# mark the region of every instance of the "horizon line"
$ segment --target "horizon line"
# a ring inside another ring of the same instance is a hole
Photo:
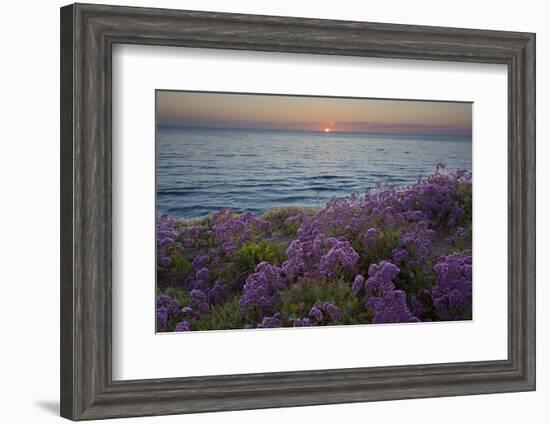
[[[198,126],[181,124],[161,123],[157,123],[156,128],[175,128],[188,129],[211,130],[233,130],[256,131],[292,132],[316,133],[321,134],[357,134],[380,135],[422,136],[443,136],[472,137],[472,132],[420,132],[416,133],[408,132],[384,132],[362,131],[344,131],[332,129],[328,132],[322,130],[302,129],[267,128],[257,127],[239,127],[205,126]]]

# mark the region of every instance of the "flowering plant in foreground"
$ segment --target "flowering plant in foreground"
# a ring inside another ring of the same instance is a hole
[[[222,210],[201,220],[187,221],[163,215],[157,218],[157,284],[156,323],[157,331],[191,331],[247,328],[300,327],[352,324],[469,320],[472,313],[472,266],[471,245],[472,195],[471,174],[465,171],[449,173],[438,167],[432,175],[408,187],[380,187],[361,196],[353,194],[345,198],[331,200],[321,209],[278,208],[258,217],[249,213],[240,215],[229,210]]]

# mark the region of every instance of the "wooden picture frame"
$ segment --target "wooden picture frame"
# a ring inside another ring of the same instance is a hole
[[[535,34],[525,33],[325,20],[80,4],[61,8],[61,381],[61,416],[75,420],[326,404],[535,390]],[[117,43],[300,53],[505,64],[508,72],[508,360],[231,375],[142,380],[113,381],[111,356],[112,218],[111,74],[112,46]]]

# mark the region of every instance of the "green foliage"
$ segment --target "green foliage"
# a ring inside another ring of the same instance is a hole
[[[187,292],[173,287],[170,287],[163,290],[156,290],[156,296],[163,294],[165,294],[176,300],[181,308],[189,305],[189,298]],[[180,321],[181,320],[171,314],[170,314],[166,324],[161,331],[164,332],[172,332]]]
[[[387,260],[387,258],[391,258],[393,250],[400,244],[401,234],[401,229],[394,229],[380,225],[379,228],[380,232],[375,240],[370,247],[365,246],[363,242],[359,240],[355,240],[352,244],[353,247],[360,256],[360,273],[366,276],[368,273],[369,266],[374,263],[378,263],[382,260]]]
[[[286,258],[286,243],[275,243],[264,240],[258,243],[256,242],[245,243],[233,257],[233,263],[236,270],[241,273],[252,273],[260,262],[265,261],[275,265],[281,264]]]
[[[168,295],[178,301],[181,307],[184,307],[189,305],[189,299],[188,294],[186,291],[175,289],[177,288],[170,287],[172,288],[168,288],[163,291],[164,294]],[[162,293],[158,293],[156,294],[160,294]]]
[[[179,253],[176,249],[172,249],[170,253],[171,260],[173,265],[170,271],[175,275],[179,277],[185,277],[192,267],[191,263]]]
[[[315,210],[313,208],[293,207],[278,207],[268,210],[259,218],[270,223],[275,231],[290,236],[295,236],[301,224],[299,221],[292,223],[287,223],[286,220],[290,217],[298,215],[300,213],[312,214]]]
[[[191,262],[181,255],[179,251],[172,247],[168,247],[166,252],[170,256],[172,265],[169,269],[165,271],[157,270],[157,286],[162,288],[169,286],[166,283],[172,284],[183,281],[192,268]]]
[[[464,230],[465,236],[456,232],[450,234],[446,239],[448,243],[445,245],[446,249],[442,254],[447,255],[464,251],[466,249],[471,249],[471,237],[472,231],[470,223]]]
[[[393,250],[397,247],[400,242],[401,238],[401,229],[392,229],[388,227],[382,227],[380,234],[375,242],[373,247],[367,253],[367,258],[370,254],[372,262],[378,262],[385,258],[391,257]]]
[[[239,296],[235,296],[224,304],[212,306],[210,312],[202,317],[198,320],[192,323],[192,329],[200,331],[211,330],[236,329],[244,327],[245,323],[242,317],[239,307]]]
[[[397,289],[405,291],[409,295],[416,293],[423,288],[431,288],[435,282],[435,274],[433,271],[433,264],[431,259],[426,259],[426,264],[420,265],[421,264],[412,265],[406,268],[402,267],[398,275],[394,281]]]
[[[471,228],[472,222],[472,184],[462,184],[457,190],[461,199],[459,201],[465,211],[464,215],[461,219],[460,226],[467,228],[467,226]]]
[[[295,284],[287,290],[283,292],[281,297],[282,303],[280,310],[287,315],[290,321],[299,318],[307,317],[310,310],[316,302],[328,302],[336,305],[342,310],[342,319],[336,324],[349,324],[366,323],[368,319],[367,314],[361,309],[360,301],[351,290],[350,283],[340,279],[334,280],[322,280],[314,282],[307,282]]]

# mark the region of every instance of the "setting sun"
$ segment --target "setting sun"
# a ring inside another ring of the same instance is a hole
[[[329,128],[325,128],[324,131],[325,133],[329,133],[331,130]]]

